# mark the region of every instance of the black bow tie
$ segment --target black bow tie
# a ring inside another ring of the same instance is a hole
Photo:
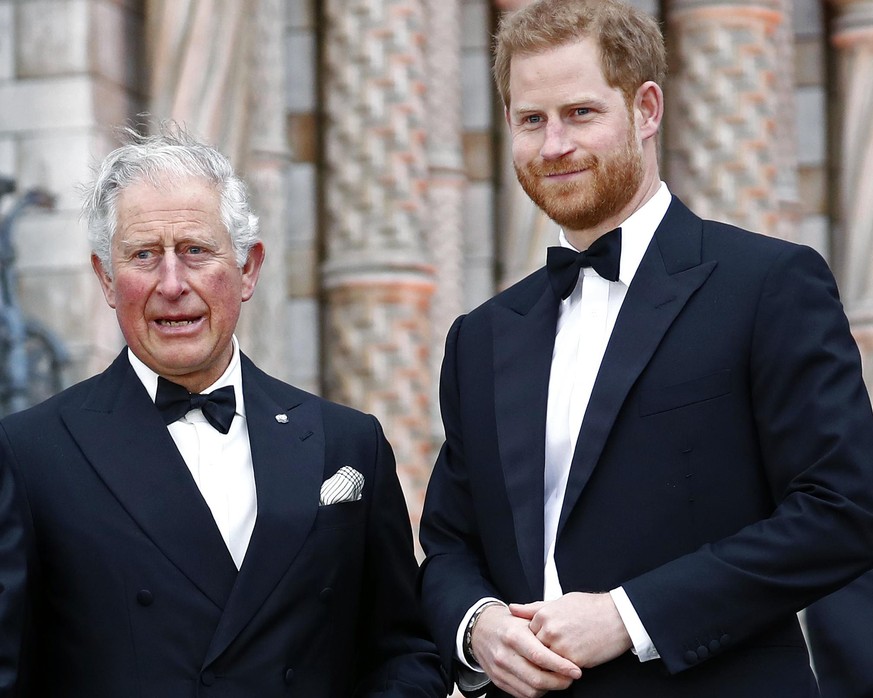
[[[227,434],[235,414],[236,404],[233,386],[225,386],[207,394],[201,394],[191,393],[184,387],[159,376],[155,403],[165,422],[168,425],[178,420],[190,411],[199,408],[210,425],[223,434]]]
[[[619,268],[621,249],[621,229],[617,228],[596,239],[587,250],[580,252],[567,248],[557,246],[549,247],[547,251],[547,266],[550,282],[555,293],[562,300],[569,297],[576,285],[581,268],[591,266],[603,279],[616,282],[619,278]]]

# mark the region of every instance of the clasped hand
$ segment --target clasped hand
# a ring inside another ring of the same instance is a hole
[[[508,693],[519,698],[538,698],[548,692],[565,689],[582,676],[582,669],[596,666],[619,656],[633,646],[610,595],[572,592],[552,601],[489,607],[483,611],[472,637],[472,648],[478,662],[494,684]]]

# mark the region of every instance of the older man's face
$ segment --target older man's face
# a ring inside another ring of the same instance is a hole
[[[158,188],[143,182],[131,186],[121,192],[118,201],[118,227],[111,243],[112,269],[110,275],[95,256],[92,261],[108,304],[115,309],[119,324],[127,344],[137,357],[158,374],[183,385],[192,392],[199,392],[217,380],[228,366],[232,353],[231,339],[238,320],[241,303],[251,298],[265,253],[260,242],[252,249],[244,266],[238,267],[229,234],[219,217],[219,193],[206,182],[198,179],[187,179]]]

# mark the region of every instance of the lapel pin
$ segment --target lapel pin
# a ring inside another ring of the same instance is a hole
[[[288,422],[288,416],[285,414],[276,414],[275,418],[277,422],[283,424]]]

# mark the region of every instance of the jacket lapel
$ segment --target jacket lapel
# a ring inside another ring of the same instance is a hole
[[[702,221],[678,200],[674,198],[634,277],[618,317],[604,356],[581,428],[572,464],[558,528],[558,537],[597,464],[615,420],[630,390],[650,360],[667,331],[695,291],[704,283],[716,266],[716,262],[702,263]]]
[[[549,285],[545,271],[541,270],[532,276],[519,292],[508,298],[506,303],[493,305],[495,404],[499,451],[507,492],[513,515],[518,550],[531,592],[531,599],[540,598],[543,586],[544,534],[543,506],[544,496],[544,452],[548,387],[557,318],[558,303]],[[540,444],[540,448],[531,449],[531,444]]]
[[[307,538],[316,516],[324,466],[324,434],[321,411],[316,400],[267,376],[243,355],[242,360],[244,398],[257,494],[257,519],[241,569],[206,658],[205,665],[211,662],[225,650],[257,612],[289,567]]]
[[[185,576],[219,607],[223,608],[236,577],[236,568],[210,512],[151,399],[130,365],[125,349],[105,372],[96,378],[94,388],[81,407],[68,409],[61,415],[86,458],[108,488],[142,530]]]

